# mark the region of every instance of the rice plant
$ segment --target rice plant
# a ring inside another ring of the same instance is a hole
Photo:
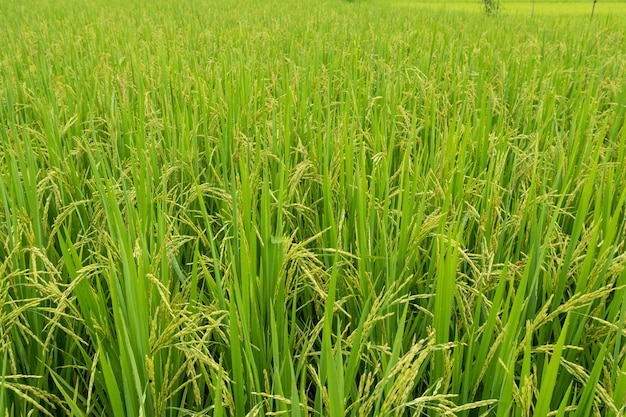
[[[623,25],[618,18],[489,16],[360,2],[165,1],[28,0],[0,5],[0,300],[0,416],[421,416],[621,416],[626,406],[625,320],[626,316],[626,50]]]

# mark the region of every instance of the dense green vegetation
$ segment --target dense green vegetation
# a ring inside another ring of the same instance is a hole
[[[625,407],[626,221],[626,29],[618,18],[500,17],[345,2],[224,0],[139,1],[25,0],[0,6],[0,415],[14,416],[356,416],[548,416],[623,415]]]
[[[498,2],[499,7],[498,12],[499,16],[506,15],[520,15],[551,16],[585,16],[590,17],[593,9],[595,18],[603,19],[608,16],[613,19],[623,18],[626,13],[626,1],[620,0],[599,0],[594,4],[593,0],[506,0]],[[459,11],[476,13],[485,10],[484,0],[366,0],[383,5],[391,5],[407,9],[426,8],[448,12]]]

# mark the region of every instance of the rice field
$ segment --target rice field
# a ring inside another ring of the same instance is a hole
[[[624,416],[626,405],[626,24],[614,14],[510,14],[489,17],[477,9],[455,10],[361,1],[157,0],[149,4],[139,0],[27,0],[0,5],[0,417],[19,416],[375,416]]]
[[[570,16],[590,18],[593,9],[595,19],[624,19],[626,15],[626,1],[598,1],[594,7],[593,1],[568,0],[552,1],[536,0],[534,5],[532,0],[517,1],[500,1],[499,15],[514,16],[558,16],[563,17]],[[418,0],[370,0],[377,2],[381,5],[391,3],[394,7],[430,9],[446,12],[468,12],[476,14],[484,10],[484,2],[473,0],[430,0],[426,1]]]

